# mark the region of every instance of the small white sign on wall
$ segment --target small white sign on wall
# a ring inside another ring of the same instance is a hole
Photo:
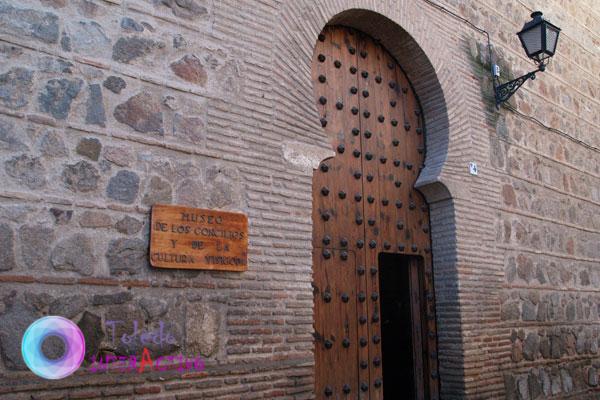
[[[470,162],[469,165],[469,171],[471,175],[478,175],[478,167],[476,163],[474,162]]]

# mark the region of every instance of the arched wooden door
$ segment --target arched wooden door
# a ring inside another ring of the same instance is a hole
[[[314,55],[312,69],[316,99],[322,125],[337,153],[335,157],[323,161],[313,176],[313,272],[315,326],[316,395],[318,399],[382,399],[386,394],[386,400],[409,399],[438,399],[435,317],[428,206],[413,187],[424,160],[424,129],[419,103],[404,73],[390,54],[369,36],[346,27],[327,27],[319,36]]]

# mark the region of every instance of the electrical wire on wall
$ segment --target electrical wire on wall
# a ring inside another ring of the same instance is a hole
[[[600,153],[600,148],[596,147],[576,138],[573,136],[558,129],[548,126],[538,119],[530,115],[527,115],[519,111],[515,108],[506,103],[505,107],[517,115],[525,119],[535,123],[549,131],[557,134],[582,146],[593,151]],[[441,11],[446,13],[463,22],[473,29],[485,35],[487,39],[487,44],[489,55],[489,62],[492,69],[492,76],[494,76],[492,54],[492,49],[489,32],[477,26],[467,19],[457,14],[443,6],[430,0],[423,0],[424,2]]]
[[[514,113],[525,119],[529,120],[536,123],[546,129],[561,136],[573,141],[578,144],[596,152],[600,152],[600,148],[595,147],[572,136],[555,128],[548,126],[541,121],[534,117],[523,113],[519,111],[515,108],[508,104],[504,106]]]

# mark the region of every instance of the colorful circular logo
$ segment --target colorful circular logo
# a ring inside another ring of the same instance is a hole
[[[67,377],[77,370],[83,361],[85,352],[85,341],[82,333],[78,326],[71,321],[65,318],[57,316],[47,316],[37,320],[30,325],[23,336],[21,348],[23,358],[28,368],[37,375],[46,379],[61,379]],[[64,347],[64,353],[59,359],[49,359],[42,353],[42,345],[44,340],[52,335],[62,340]]]

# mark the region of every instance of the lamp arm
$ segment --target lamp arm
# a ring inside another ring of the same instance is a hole
[[[534,71],[528,73],[522,76],[500,85],[494,84],[495,99],[496,103],[496,108],[499,108],[500,104],[506,101],[529,79],[534,80],[536,72],[543,72],[545,69],[545,65],[542,64]]]

